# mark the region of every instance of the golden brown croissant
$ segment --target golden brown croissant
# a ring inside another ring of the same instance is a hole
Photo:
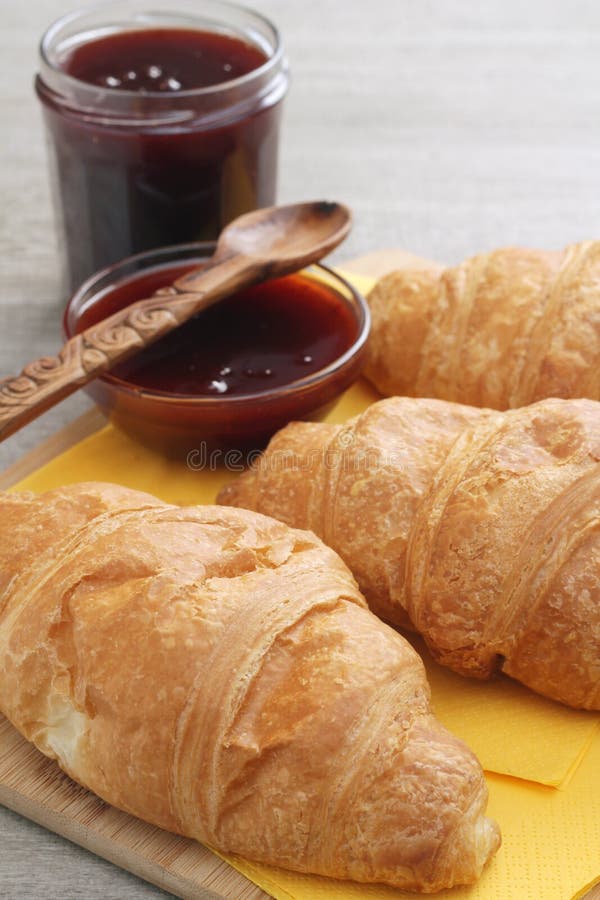
[[[365,373],[382,394],[434,397],[477,406],[504,409],[518,407],[549,397],[600,399],[600,241],[587,241],[554,253],[512,247],[473,257],[457,267],[398,271],[385,276],[368,296],[373,321]]]
[[[344,426],[292,423],[273,438],[260,463],[222,491],[218,501],[261,511],[298,527],[312,529],[348,563],[374,612],[393,623],[412,626],[423,635],[436,659],[463,675],[486,679],[499,669],[544,695],[576,707],[600,710],[600,402],[552,399],[504,413],[466,407],[438,400],[392,398],[378,402]]]
[[[432,717],[423,666],[407,642],[371,614],[343,562],[314,536],[252,512],[216,507],[178,508],[114,485],[82,484],[41,495],[0,495],[0,709],[28,739],[76,780],[111,803],[161,827],[199,839],[220,850],[292,869],[429,891],[476,879],[500,841],[497,826],[483,815],[487,793],[480,766],[471,752]]]

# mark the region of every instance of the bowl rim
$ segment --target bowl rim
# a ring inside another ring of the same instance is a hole
[[[251,402],[262,404],[298,392],[302,392],[323,383],[347,366],[365,347],[371,328],[371,316],[368,304],[364,296],[353,284],[331,267],[318,262],[289,274],[304,275],[314,269],[324,272],[328,277],[327,285],[336,290],[330,281],[337,282],[351,294],[354,301],[353,311],[358,312],[357,319],[358,332],[353,342],[345,351],[326,366],[304,377],[270,389],[242,394],[212,396],[183,394],[138,386],[107,371],[94,380],[102,381],[113,389],[137,397],[169,404],[175,403],[188,407],[203,405],[209,408],[221,407],[225,404],[230,407],[241,406]],[[197,251],[199,256],[208,250],[208,255],[202,258],[208,260],[217,243],[210,241],[190,242],[156,248],[126,257],[98,271],[85,280],[69,299],[64,310],[62,321],[63,332],[67,340],[82,332],[72,331],[68,326],[68,317],[73,314],[73,306],[81,295],[92,289],[94,284],[125,265],[164,255]],[[116,281],[116,285],[135,276],[128,276]],[[149,265],[145,271],[161,267],[160,263],[155,266]],[[171,259],[161,265],[175,264],[177,260]]]

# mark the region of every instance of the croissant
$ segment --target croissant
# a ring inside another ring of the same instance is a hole
[[[274,437],[259,463],[222,490],[218,501],[269,513],[294,526],[312,529],[348,563],[374,612],[393,624],[412,627],[423,635],[435,659],[463,675],[484,679],[501,670],[539,693],[574,707],[600,709],[600,403],[588,400],[547,399],[531,406],[505,412],[477,409],[434,399],[392,398],[377,402],[344,426],[293,422]]]
[[[442,269],[432,265],[429,269],[396,271],[382,278],[369,295],[372,323],[365,373],[382,394],[432,397],[501,410],[522,406],[548,397],[600,399],[600,241],[588,241],[567,247],[562,253],[508,247],[471,258],[455,268]]]
[[[250,511],[207,506],[182,509],[115,485],[80,484],[41,495],[0,494],[0,709],[21,733],[76,780],[108,802],[162,828],[195,838],[221,851],[296,870],[428,891],[474,881],[499,844],[498,826],[483,815],[488,793],[477,758],[433,717],[422,662],[405,640],[370,613],[343,561],[314,536]]]

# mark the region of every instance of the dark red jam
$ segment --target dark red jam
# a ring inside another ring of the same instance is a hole
[[[88,275],[129,255],[165,245],[215,239],[226,224],[246,211],[275,203],[279,112],[287,80],[284,72],[274,84],[259,81],[255,85],[241,77],[257,71],[268,59],[261,49],[231,35],[184,28],[151,28],[114,33],[78,44],[61,58],[61,70],[82,85],[74,93],[72,84],[65,85],[63,94],[37,77],[37,91],[44,104],[62,240],[67,259],[67,286],[72,293]]]
[[[143,388],[181,395],[206,396],[240,395],[265,391],[303,378],[325,367],[349,349],[357,337],[356,317],[344,299],[334,290],[304,275],[292,275],[243,290],[209,309],[128,361],[111,370],[111,374]],[[77,323],[77,332],[81,331],[138,299],[150,296],[189,269],[189,265],[178,265],[143,274],[112,288],[81,313]]]
[[[264,64],[267,58],[260,49],[229,35],[188,29],[157,29],[126,31],[84,43],[75,48],[64,60],[63,67],[68,74],[88,83],[112,89],[142,92],[176,92],[213,86],[242,76]]]

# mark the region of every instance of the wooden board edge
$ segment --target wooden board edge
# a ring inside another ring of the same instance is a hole
[[[19,792],[0,785],[0,804],[23,817],[82,847],[89,852],[106,860],[148,882],[179,897],[185,897],[180,888],[161,867],[142,857],[132,860],[129,855],[118,851],[117,846],[106,839],[94,835],[86,828],[78,838],[75,823],[66,817],[52,811],[45,810],[42,817],[35,804]],[[200,900],[221,900],[221,895],[202,889],[195,895]]]
[[[23,457],[0,473],[0,490],[5,490],[11,487],[68,449],[106,425],[108,420],[105,414],[97,407],[93,407],[24,455]]]
[[[268,897],[258,886],[203,844],[162,830],[111,806],[61,772],[56,763],[42,755],[34,746],[28,743],[4,717],[0,715],[0,737],[9,751],[0,756],[0,804],[9,809],[146,881],[185,900],[257,900]],[[205,885],[193,884],[176,870],[177,863],[184,859],[193,862]],[[15,776],[9,756],[18,751],[22,752],[23,766],[18,774],[27,784],[15,787]],[[162,863],[154,857],[166,847],[166,862]],[[76,808],[78,813],[67,814],[66,810]]]
[[[65,816],[36,805],[35,801],[0,783],[0,801],[1,805],[72,842],[142,879],[185,900],[192,897],[179,880],[165,868],[149,860],[142,854],[124,853],[115,842],[101,835],[94,834],[92,829],[78,829],[77,824]],[[95,406],[52,435],[17,461],[0,473],[0,490],[6,490],[107,424],[108,418],[99,407]],[[204,846],[197,844],[206,859],[214,863],[212,878],[218,881],[228,880],[234,893],[228,889],[225,893],[217,892],[204,888],[193,891],[193,900],[226,900],[230,898],[249,900],[258,900],[269,896],[250,880]],[[135,820],[142,827],[153,829],[139,820]],[[7,721],[0,714],[0,726]]]

